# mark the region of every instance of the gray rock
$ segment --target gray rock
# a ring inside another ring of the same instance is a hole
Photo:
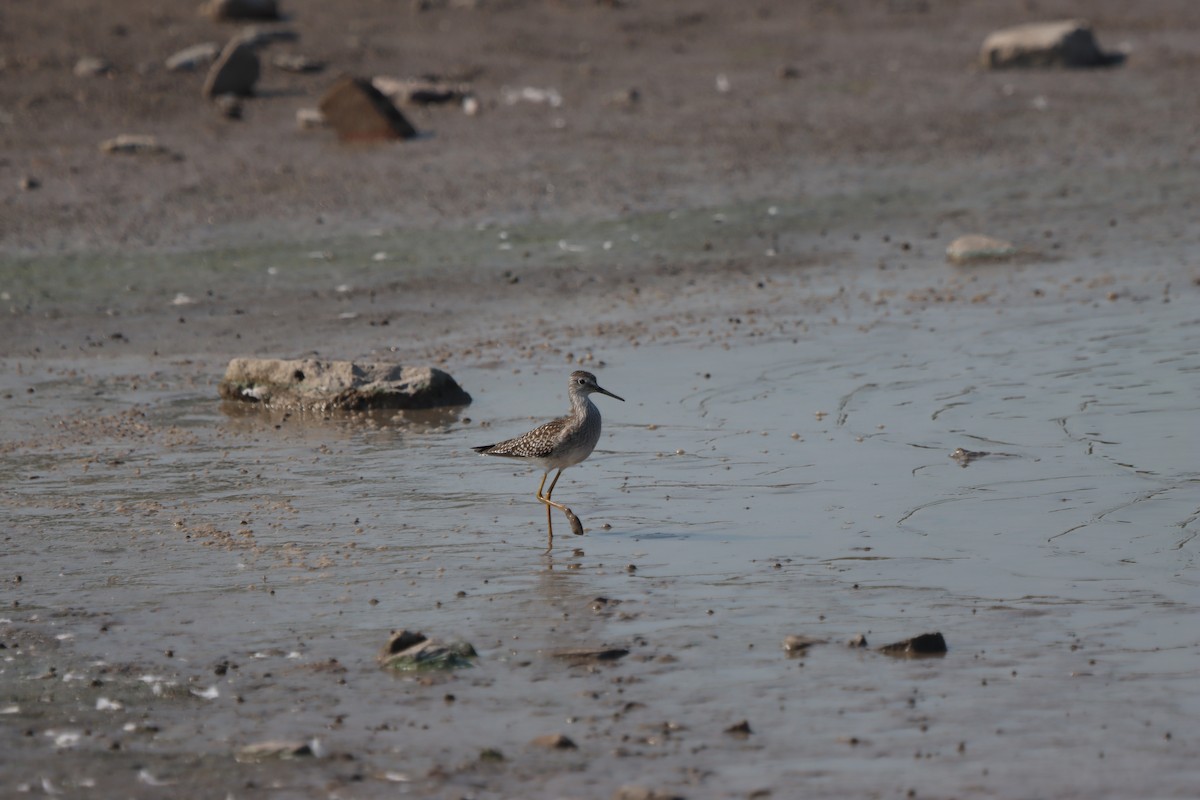
[[[326,67],[324,62],[298,54],[278,54],[272,60],[272,64],[282,70],[297,73],[313,73],[322,71]]]
[[[274,27],[250,26],[243,29],[238,36],[242,41],[255,47],[263,47],[275,43],[287,43],[299,41],[299,34],[290,28]]]
[[[241,97],[253,96],[253,88],[260,75],[260,63],[254,45],[246,42],[239,37],[235,37],[225,47],[217,60],[210,69],[202,90],[203,96],[210,99],[223,95],[235,95]]]
[[[98,77],[108,74],[112,69],[112,64],[103,58],[93,57],[83,57],[78,60],[73,69],[73,74],[77,77]]]
[[[220,397],[229,400],[258,403],[274,408],[320,410],[421,409],[470,404],[471,398],[446,372],[432,367],[406,367],[394,364],[307,359],[293,360],[238,358],[230,361],[224,377],[218,386]]]
[[[990,69],[1041,67],[1091,67],[1112,65],[1124,60],[1120,54],[1106,53],[1100,50],[1089,23],[1080,19],[1026,24],[995,31],[986,38],[981,48],[980,59],[983,67]]]
[[[329,126],[335,130],[339,138],[344,141],[374,141],[413,137],[418,133],[395,105],[366,79],[347,77],[339,81],[324,94],[319,103],[319,108]]]
[[[296,111],[296,117],[297,127],[301,130],[312,130],[326,127],[326,122],[324,116],[318,109],[310,108],[301,108]]]
[[[371,84],[397,106],[416,105],[434,105],[448,103],[460,103],[472,94],[471,84],[450,82],[435,78],[393,78],[385,76],[377,76],[371,79]]]
[[[272,759],[286,760],[305,757],[311,757],[317,754],[316,741],[282,740],[269,740],[239,747],[235,753],[235,758],[238,762],[247,763],[254,763]]]
[[[243,112],[242,99],[235,95],[231,94],[223,94],[213,98],[213,104],[216,109],[223,117],[233,120],[237,120],[242,118]]]
[[[200,13],[216,21],[227,21],[253,19],[266,20],[272,20],[279,19],[279,12],[276,0],[211,0],[200,7]]]
[[[220,52],[220,45],[215,42],[206,42],[186,48],[175,53],[166,60],[165,65],[168,70],[174,72],[185,72],[196,71],[211,64],[217,57]]]
[[[967,234],[956,239],[947,247],[946,254],[947,260],[954,264],[963,265],[963,264],[1005,260],[1017,255],[1017,248],[1010,242],[981,234]]]
[[[805,655],[810,647],[819,644],[824,644],[827,640],[810,636],[793,634],[785,637],[782,644],[783,650],[787,653],[789,657],[800,657]]]
[[[116,137],[103,141],[100,146],[101,151],[110,154],[143,155],[160,155],[168,152],[167,148],[161,145],[155,137],[149,135],[121,134]]]

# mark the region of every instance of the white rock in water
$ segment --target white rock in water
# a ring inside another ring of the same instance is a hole
[[[1088,22],[1074,19],[1062,21],[1026,24],[995,31],[986,38],[981,49],[980,58],[982,66],[989,69],[998,69],[1018,67],[1086,67],[1110,65],[1123,60],[1120,55],[1101,52]]]
[[[978,234],[971,234],[962,236],[955,240],[947,247],[946,254],[948,261],[957,264],[963,264],[971,262],[1002,260],[1016,255],[1017,251],[1015,245],[1008,241]]]

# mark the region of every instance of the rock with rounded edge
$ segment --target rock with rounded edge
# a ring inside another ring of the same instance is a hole
[[[471,644],[462,641],[446,643],[431,639],[418,632],[403,629],[392,633],[388,641],[381,650],[377,659],[381,666],[394,671],[407,672],[448,670],[472,666],[477,653]]]
[[[78,77],[98,77],[106,75],[112,71],[112,64],[105,59],[97,57],[83,57],[78,60],[73,69],[73,74]]]
[[[239,36],[232,39],[225,47],[216,61],[210,69],[202,90],[203,96],[210,99],[225,95],[244,97],[253,96],[254,86],[260,75],[260,64],[255,45],[247,42]]]
[[[1013,243],[1001,239],[979,234],[967,234],[956,239],[947,247],[946,254],[947,260],[955,264],[961,265],[971,263],[1005,260],[1011,258],[1017,254],[1017,250]]]
[[[470,404],[471,398],[448,373],[434,367],[414,367],[388,363],[339,361],[312,359],[283,360],[279,359],[235,358],[229,362],[224,378],[218,385],[219,396],[227,400],[256,403],[273,408],[312,410],[423,409]]]
[[[100,148],[103,152],[111,154],[140,155],[162,155],[168,152],[167,148],[160,144],[155,136],[136,134],[121,134],[113,138],[104,141],[100,144]]]
[[[357,142],[405,139],[417,136],[417,131],[393,103],[367,79],[344,77],[332,86],[321,98],[318,106],[327,123],[337,134],[340,140]]]
[[[260,20],[274,20],[280,17],[276,0],[211,0],[200,7],[200,13],[216,21],[229,21],[253,19]]]
[[[948,649],[943,635],[939,632],[923,634],[879,647],[878,651],[885,654],[905,658],[910,658],[926,656],[937,656],[944,655]]]
[[[213,63],[221,51],[221,46],[216,42],[205,42],[188,47],[176,52],[166,60],[165,65],[169,72],[185,72],[196,71]]]
[[[1123,59],[1121,55],[1101,51],[1088,22],[1076,19],[1024,24],[996,31],[987,36],[981,48],[980,58],[982,66],[989,69],[1055,67],[1087,67],[1106,66],[1118,63]]]
[[[549,749],[572,750],[577,749],[576,743],[564,734],[560,733],[543,734],[535,738],[531,742],[532,745]]]

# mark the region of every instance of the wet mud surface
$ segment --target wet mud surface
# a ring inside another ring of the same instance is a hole
[[[1114,261],[1065,258],[960,271],[923,251],[864,271],[798,264],[737,279],[702,264],[613,296],[597,320],[576,313],[601,295],[585,287],[548,309],[537,298],[554,280],[509,303],[489,336],[467,326],[437,342],[475,404],[439,412],[334,416],[249,412],[215,397],[223,362],[213,356],[156,355],[143,343],[157,327],[176,332],[175,309],[121,313],[128,344],[5,358],[3,374],[6,545],[3,592],[4,783],[11,790],[161,796],[167,787],[199,787],[206,796],[513,796],[606,797],[625,784],[688,796],[872,796],[1187,795],[1194,783],[1196,553],[1200,326],[1192,266],[1161,244],[1142,265],[1122,266],[1125,244],[1113,241]],[[630,402],[604,405],[605,432],[595,455],[564,474],[554,495],[583,519],[585,537],[568,536],[563,519],[548,555],[537,472],[475,456],[470,446],[517,433],[565,409],[564,376],[579,363]],[[375,654],[399,628],[474,645],[475,665],[450,672],[399,673],[379,668]],[[353,333],[313,332],[308,340],[352,357],[368,321],[331,308],[314,326],[354,323]],[[942,657],[897,659],[875,648],[925,632],[941,632],[950,650]],[[713,212],[730,244],[781,209],[739,208]],[[354,291],[383,310],[418,298],[372,281],[369,270]],[[184,310],[225,319],[217,294]],[[226,275],[227,292],[260,274],[257,267]],[[184,346],[175,332],[154,343],[164,351]],[[813,638],[788,651],[788,635]],[[866,248],[895,246],[874,234]]]
[[[1089,4],[1100,42],[1129,56],[1117,70],[986,73],[972,67],[981,38],[997,26],[1079,13],[1077,4],[872,2],[723,4],[433,3],[431,14],[369,2],[285,5],[303,52],[359,74],[472,73],[483,114],[415,112],[423,136],[400,150],[347,148],[293,125],[323,88],[312,78],[268,69],[241,122],[221,120],[197,97],[202,75],[168,76],[159,65],[176,48],[234,33],[183,9],[123,0],[102,20],[59,0],[6,7],[0,33],[0,310],[0,795],[83,797],[636,797],[625,785],[671,797],[1194,797],[1197,784],[1200,473],[1200,274],[1194,89],[1197,48],[1191,2]],[[230,357],[379,359],[445,368],[474,397],[472,406],[435,412],[332,415],[265,413],[221,403],[216,388]],[[559,516],[549,553],[536,471],[476,456],[471,447],[515,435],[566,410],[565,377],[581,367],[628,402],[602,405],[605,432],[593,457],[565,473],[553,495],[580,517],[582,538]],[[379,651],[403,629],[474,648],[473,665],[447,671],[383,669]],[[1021,257],[976,268],[946,265],[945,246],[966,232],[1013,240]],[[124,132],[154,133],[174,155],[150,160],[102,156],[97,141]],[[878,649],[929,632],[944,636],[945,654],[909,659]],[[563,107],[501,104],[505,87],[559,89]],[[73,81],[72,65],[85,54],[111,61],[108,77]],[[633,88],[640,104],[614,109],[609,99]]]

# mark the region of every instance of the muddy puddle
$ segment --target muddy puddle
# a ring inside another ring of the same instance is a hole
[[[1096,265],[1066,261],[986,267],[966,282],[934,259],[905,271],[759,270],[751,280],[708,277],[604,306],[608,327],[580,326],[571,302],[556,310],[515,306],[501,335],[446,366],[474,397],[472,406],[438,413],[330,418],[247,412],[216,400],[223,360],[210,354],[53,355],[4,359],[4,543],[0,625],[0,778],[5,792],[72,796],[607,797],[626,784],[684,797],[868,797],[1189,796],[1197,782],[1197,531],[1200,524],[1200,317],[1185,267],[1109,268],[1106,280],[1082,280]],[[533,497],[541,473],[472,454],[470,447],[514,435],[566,409],[565,376],[580,363],[627,403],[597,397],[606,431],[591,459],[565,473],[555,493],[588,528],[575,538],[560,515],[547,553],[544,513]],[[476,665],[450,673],[390,674],[375,662],[391,631],[406,628],[475,646]],[[949,644],[943,657],[896,659],[876,647],[934,630]],[[298,753],[247,757],[245,747],[278,740]],[[628,652],[612,659],[558,658],[570,648]],[[790,654],[781,645],[792,633],[818,641]],[[355,339],[332,335],[322,348],[350,350]],[[563,733],[571,747],[533,743]],[[546,348],[524,346],[535,326]]]

